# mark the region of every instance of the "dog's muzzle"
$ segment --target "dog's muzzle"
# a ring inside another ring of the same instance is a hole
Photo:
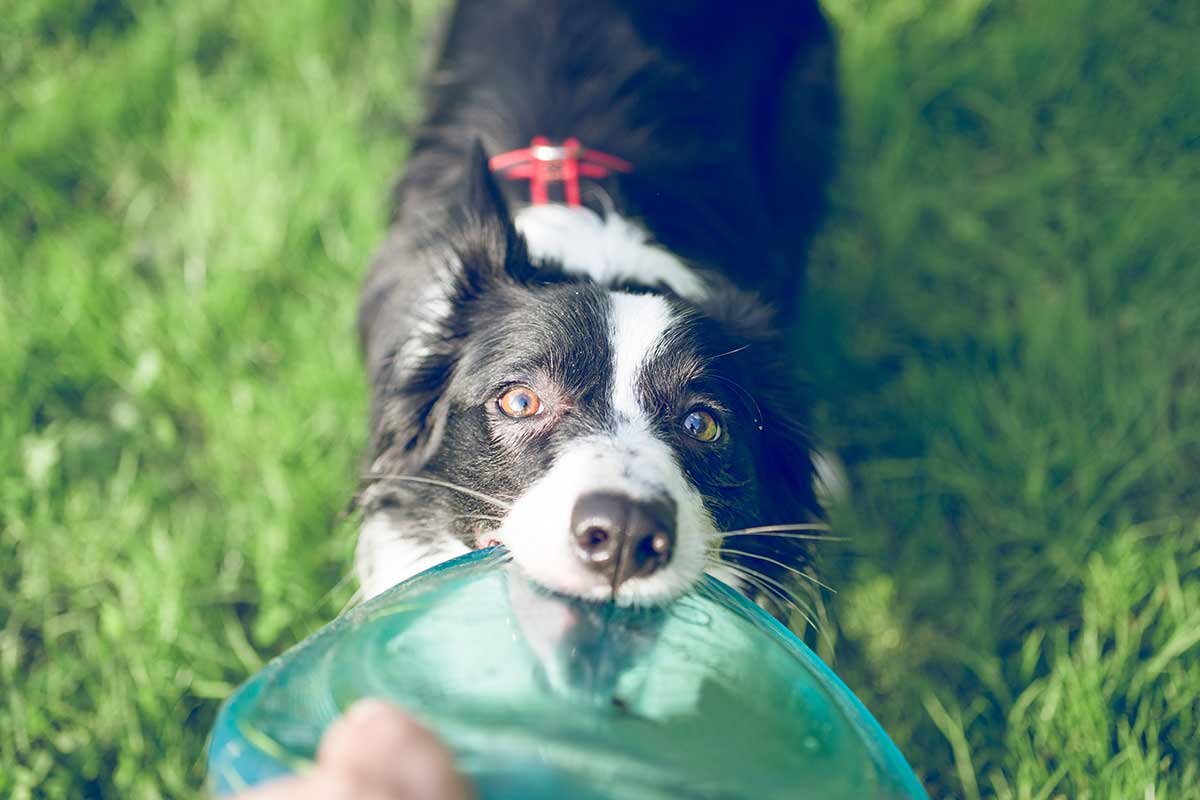
[[[630,578],[649,576],[670,562],[676,541],[676,509],[674,501],[664,496],[646,500],[635,500],[625,494],[610,492],[597,492],[583,495],[576,501],[571,517],[571,530],[577,555],[588,568],[608,578],[614,590]]]

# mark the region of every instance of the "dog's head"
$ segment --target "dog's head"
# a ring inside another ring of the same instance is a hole
[[[704,297],[685,299],[667,291],[628,285],[601,285],[572,276],[558,265],[531,259],[480,152],[467,173],[466,210],[437,245],[442,271],[424,302],[430,310],[417,335],[392,345],[374,375],[373,461],[363,495],[366,517],[357,563],[368,596],[430,564],[479,545],[504,544],[525,572],[550,589],[587,598],[651,604],[675,596],[721,565],[771,597],[771,582],[787,583],[788,569],[804,566],[804,540],[766,534],[725,535],[748,527],[805,522],[816,514],[809,449],[803,433],[803,408],[762,304],[748,294],[714,283]]]

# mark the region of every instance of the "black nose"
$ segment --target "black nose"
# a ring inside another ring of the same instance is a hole
[[[578,499],[572,512],[571,527],[579,557],[589,568],[608,577],[614,589],[630,578],[650,575],[671,561],[676,538],[676,510],[673,501],[666,497],[637,502],[624,494],[601,492],[584,495]]]

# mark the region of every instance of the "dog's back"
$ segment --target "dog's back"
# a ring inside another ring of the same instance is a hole
[[[764,293],[786,312],[798,293],[805,246],[819,217],[836,147],[838,120],[834,43],[815,0],[751,3],[737,6],[705,0],[645,3],[638,0],[463,0],[447,20],[440,55],[431,77],[426,118],[416,135],[404,178],[397,187],[395,215],[404,226],[419,222],[455,203],[471,146],[476,139],[493,155],[526,147],[536,135],[559,141],[572,136],[588,148],[617,155],[635,168],[606,182],[603,186],[621,215],[640,220],[656,241],[683,258],[721,270],[738,285]],[[516,208],[529,201],[520,183],[503,182],[503,190]],[[381,260],[376,267],[384,272],[405,266]],[[387,284],[399,276],[376,275]]]
[[[832,39],[812,0],[731,5],[703,0],[646,3],[635,0],[470,0],[459,5],[449,24],[443,56],[435,72],[428,123],[418,136],[400,202],[444,181],[446,170],[460,169],[472,137],[478,136],[492,155],[526,146],[534,136],[575,137],[588,147],[618,155],[636,167],[619,181],[618,209],[643,221],[663,245],[686,258],[724,259],[749,288],[771,288],[771,248],[783,243],[778,235],[783,228],[794,265],[796,234],[807,234],[815,220],[832,155],[836,111]]]

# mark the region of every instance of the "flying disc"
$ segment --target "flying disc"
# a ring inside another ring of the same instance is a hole
[[[441,735],[484,800],[747,798],[821,799],[922,798],[927,796],[899,751],[857,698],[803,642],[746,598],[709,576],[684,596],[662,607],[634,608],[584,602],[549,593],[527,580],[501,550],[478,551],[429,570],[356,607],[275,660],[241,687],[221,708],[210,742],[207,780],[214,796],[227,796],[272,778],[309,769],[323,731],[359,698],[376,697],[395,702]]]

